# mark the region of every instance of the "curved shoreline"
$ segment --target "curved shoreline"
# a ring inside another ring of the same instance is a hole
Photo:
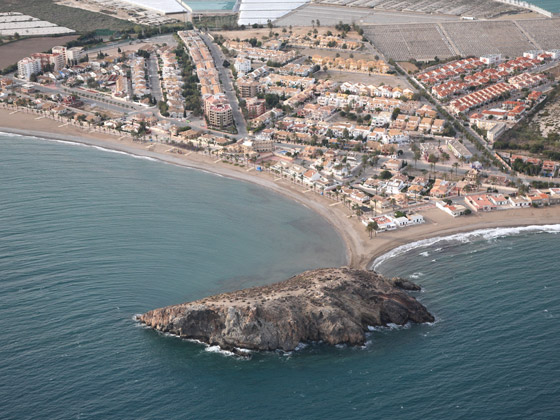
[[[208,156],[197,153],[191,153],[180,155],[166,152],[172,146],[159,143],[136,143],[127,139],[121,140],[112,135],[90,132],[71,126],[60,127],[56,121],[47,119],[35,120],[33,115],[19,113],[8,116],[8,111],[0,109],[0,131],[8,133],[42,138],[47,140],[64,141],[121,152],[137,157],[147,157],[158,161],[251,183],[266,188],[307,207],[325,219],[335,230],[344,242],[347,265],[352,268],[369,269],[377,258],[400,246],[426,239],[483,229],[556,224],[560,224],[560,205],[536,209],[531,208],[496,211],[488,213],[476,213],[470,216],[454,218],[435,208],[419,212],[424,216],[426,223],[380,234],[370,240],[364,227],[349,209],[315,193],[305,194],[302,188],[284,179],[280,180],[271,174],[222,163]],[[153,150],[146,150],[147,145]],[[19,127],[30,127],[23,130]]]
[[[304,196],[302,192],[295,191],[291,188],[282,188],[286,185],[275,184],[272,180],[247,174],[228,166],[221,165],[209,166],[209,162],[204,162],[192,159],[180,159],[185,155],[176,155],[164,154],[143,149],[147,144],[136,144],[132,147],[123,141],[121,145],[109,139],[103,139],[98,134],[95,138],[87,137],[78,137],[74,134],[70,135],[48,131],[27,130],[10,127],[0,126],[0,132],[36,138],[49,141],[59,141],[100,148],[110,151],[116,151],[135,157],[147,157],[159,162],[173,165],[184,168],[202,171],[213,175],[217,175],[240,181],[248,182],[275,192],[302,205],[320,215],[337,233],[346,246],[345,255],[347,266],[354,266],[353,258],[357,253],[353,251],[355,245],[353,240],[341,226],[341,217],[313,200],[309,200],[310,196]],[[196,155],[202,159],[204,156]]]

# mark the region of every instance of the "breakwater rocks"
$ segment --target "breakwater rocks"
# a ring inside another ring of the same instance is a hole
[[[175,334],[183,338],[194,339],[229,350],[240,348],[255,350],[278,350],[291,351],[301,342],[322,341],[332,345],[339,344],[362,345],[365,341],[365,336],[368,326],[385,326],[389,324],[403,325],[409,322],[419,323],[433,322],[434,318],[423,305],[402,290],[419,290],[415,284],[403,279],[387,279],[373,272],[343,268],[310,270],[279,283],[222,294],[187,303],[156,309],[139,316],[137,320],[159,331]]]

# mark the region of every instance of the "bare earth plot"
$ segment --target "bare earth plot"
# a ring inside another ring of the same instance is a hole
[[[397,61],[407,61],[413,59],[420,60],[431,60],[435,57],[442,58],[448,58],[457,55],[438,24],[426,24],[390,25],[376,25],[363,28],[366,36],[387,58],[391,58]]]
[[[317,0],[317,3],[343,6],[358,7],[374,7],[377,9],[413,12],[431,14],[444,14],[462,16],[471,16],[481,18],[490,18],[512,13],[516,13],[519,9],[513,6],[508,5],[487,0],[386,0]]]
[[[77,38],[77,36],[73,35],[71,36],[49,37],[31,38],[25,39],[0,46],[0,69],[16,63],[21,59],[28,56],[33,53],[46,51],[54,46],[63,45],[68,42]]]
[[[525,51],[531,50],[536,48],[513,21],[476,21],[474,22],[446,22],[441,24],[455,46],[463,56],[479,56],[487,54],[501,54],[505,56],[512,57],[518,56]]]
[[[340,22],[351,24],[354,23],[362,25],[369,24],[387,24],[410,23],[419,23],[458,20],[456,16],[431,15],[419,13],[415,13],[384,11],[379,11],[369,8],[330,6],[312,3],[301,7],[275,21],[274,24],[278,26],[311,26],[313,22],[319,20],[321,26],[333,26]]]
[[[521,20],[516,23],[531,36],[536,43],[543,49],[560,49],[560,19],[545,19],[547,20],[540,19],[530,20]]]
[[[101,14],[79,9],[64,6],[56,4],[53,0],[0,0],[0,12],[18,12],[22,13],[75,30],[82,33],[101,29],[120,30],[134,27],[132,23]]]

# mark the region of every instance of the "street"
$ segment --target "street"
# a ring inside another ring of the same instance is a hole
[[[246,137],[248,133],[246,123],[241,112],[230,75],[230,71],[222,66],[225,58],[217,45],[211,41],[208,35],[201,32],[201,37],[211,52],[214,63],[220,75],[220,79],[233,112],[233,117],[238,133],[237,137]]]

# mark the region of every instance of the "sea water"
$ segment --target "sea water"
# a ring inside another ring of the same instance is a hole
[[[556,0],[530,0],[529,2],[546,10],[555,13],[560,13],[560,1]]]
[[[136,313],[229,290],[277,281],[309,268],[343,264],[342,241],[326,223],[305,208],[252,185],[178,167],[89,148],[20,137],[1,136],[0,149],[0,419],[76,418],[87,419],[300,419],[472,419],[556,419],[560,410],[560,329],[559,238],[556,227],[461,236],[398,250],[375,267],[385,274],[406,276],[425,286],[416,296],[437,317],[434,325],[413,325],[402,328],[377,328],[369,333],[366,347],[303,345],[292,353],[253,353],[249,359],[229,355],[218,348],[185,341],[141,327],[132,319]]]

